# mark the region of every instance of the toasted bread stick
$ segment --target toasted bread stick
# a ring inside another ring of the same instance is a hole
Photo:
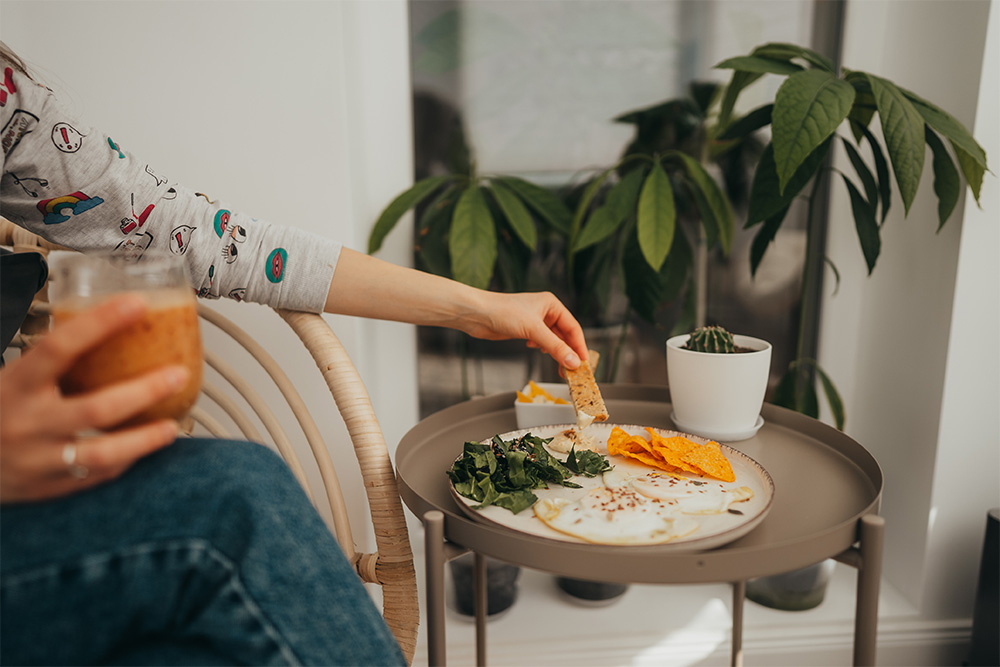
[[[594,421],[606,421],[609,415],[592,370],[597,364],[600,355],[595,351],[589,350],[590,360],[582,360],[577,369],[564,371],[569,388],[573,404],[578,415],[582,413],[593,417]]]

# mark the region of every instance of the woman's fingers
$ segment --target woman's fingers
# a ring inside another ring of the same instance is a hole
[[[172,443],[178,435],[178,424],[171,420],[163,420],[133,428],[60,442],[51,442],[35,449],[30,456],[21,457],[3,470],[3,484],[0,488],[0,501],[6,503],[28,502],[58,497],[86,489],[116,478],[142,458]]]
[[[546,325],[566,348],[557,347],[557,354],[552,355],[558,362],[562,358],[561,365],[572,370],[579,366],[581,359],[586,359],[589,355],[585,338],[581,327],[577,321],[561,303],[556,302],[556,306],[552,309],[545,321]]]
[[[51,383],[66,372],[78,357],[119,330],[138,320],[146,310],[146,302],[141,296],[130,294],[114,298],[55,327],[30,351],[25,354],[26,358],[11,371],[19,374],[18,381],[28,388],[38,387]]]
[[[96,483],[117,477],[140,459],[170,444],[176,439],[178,432],[178,423],[172,420],[162,420],[139,426],[105,433],[98,436],[81,438],[72,443],[75,448],[75,456],[73,465],[68,464],[61,452],[59,462],[69,475],[89,484],[97,480]],[[74,475],[74,465],[84,469],[75,471],[84,475]]]
[[[113,427],[176,393],[185,386],[190,374],[186,366],[172,365],[155,370],[133,379],[113,384],[85,394],[66,398],[64,405],[64,422],[75,432],[91,429],[105,429]]]

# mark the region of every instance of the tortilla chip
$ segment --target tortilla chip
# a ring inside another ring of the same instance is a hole
[[[631,435],[616,426],[609,435],[608,444],[609,454],[623,456],[637,460],[647,465],[669,472],[678,472],[683,470],[667,462],[642,435]]]
[[[645,464],[671,473],[688,472],[701,476],[707,476],[727,482],[735,481],[735,474],[729,461],[722,452],[719,444],[713,441],[700,445],[682,436],[665,437],[651,428],[646,428],[650,441],[641,435],[631,435],[616,426],[608,438],[608,454],[625,456],[639,461]]]
[[[735,474],[730,463],[721,450],[720,446],[717,442],[711,441],[704,445],[696,447],[687,452],[683,457],[684,462],[700,470],[702,474],[726,482],[735,482]]]

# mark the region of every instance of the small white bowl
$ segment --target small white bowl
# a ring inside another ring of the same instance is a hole
[[[514,405],[518,429],[522,429],[539,426],[558,424],[572,424],[576,422],[576,413],[570,399],[569,389],[566,384],[558,383],[536,383],[538,387],[543,389],[553,396],[567,401],[567,404],[541,403],[527,403],[515,399]],[[530,395],[531,391],[530,385],[526,385],[521,392],[526,395]]]

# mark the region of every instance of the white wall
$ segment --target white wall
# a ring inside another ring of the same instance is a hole
[[[84,120],[107,131],[119,144],[148,161],[161,173],[255,216],[331,236],[364,252],[367,234],[381,208],[412,181],[407,12],[404,0],[303,2],[293,0],[250,2],[31,2],[3,0],[0,34]],[[417,418],[415,344],[412,326],[329,317],[366,381],[391,448]],[[346,494],[363,495],[362,485],[346,483],[357,471],[346,432],[336,412],[330,410],[327,390],[308,356],[289,337],[289,330],[274,314],[261,306],[220,302],[220,309],[264,342],[291,377],[304,379],[298,388],[319,417],[321,430],[345,470],[341,475]],[[406,263],[405,234],[397,233],[381,256]]]
[[[827,250],[844,278],[838,294],[825,300],[821,336],[820,362],[832,373],[846,400],[847,432],[874,453],[886,474],[883,513],[887,520],[885,576],[928,616],[970,616],[987,509],[1000,504],[1000,429],[998,425],[1000,369],[997,360],[1000,275],[997,260],[1000,205],[996,175],[987,174],[980,211],[970,197],[963,198],[946,227],[939,233],[929,154],[919,192],[906,220],[897,193],[882,233],[882,253],[871,278],[866,271],[843,186],[835,185]],[[856,0],[848,4],[843,60],[845,67],[877,73],[942,106],[973,131],[986,150],[994,173],[1000,152],[996,135],[997,57],[997,7],[989,21],[991,55],[983,69],[989,0],[907,2]]]

